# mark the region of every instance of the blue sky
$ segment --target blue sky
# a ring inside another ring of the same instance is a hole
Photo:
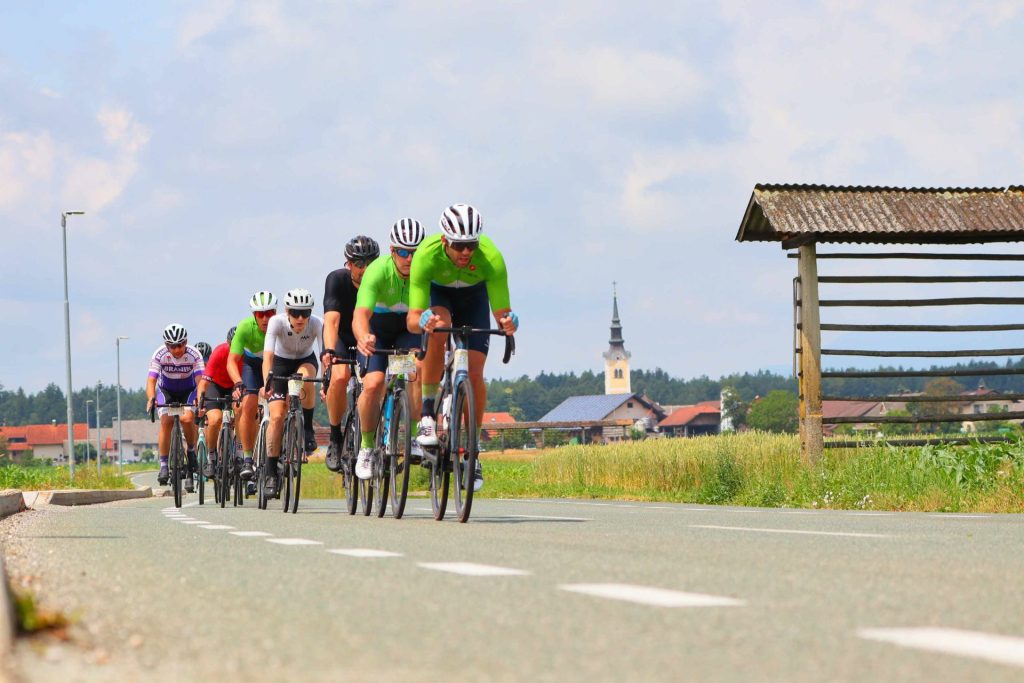
[[[732,240],[756,181],[931,186],[1001,186],[1024,183],[1024,54],[1022,2],[654,2],[600,3],[213,2],[173,3],[23,3],[6,6],[0,28],[0,232],[4,246],[0,315],[9,321],[0,356],[0,383],[35,390],[64,379],[60,211],[83,208],[69,229],[74,385],[114,380],[114,338],[121,333],[124,384],[141,386],[146,362],[167,322],[185,323],[192,340],[216,341],[247,312],[246,299],[255,289],[309,288],[321,300],[325,273],[340,265],[343,242],[361,232],[383,239],[394,220],[412,215],[434,230],[442,208],[457,201],[475,204],[509,264],[513,303],[522,320],[518,356],[507,369],[492,361],[492,376],[600,368],[610,317],[611,281],[617,280],[625,338],[636,368],[661,367],[681,377],[791,366],[789,285],[795,269],[776,245],[738,244]],[[981,346],[1015,346],[1014,341],[978,339]]]

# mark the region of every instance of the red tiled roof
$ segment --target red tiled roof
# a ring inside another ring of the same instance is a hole
[[[7,437],[9,441],[13,438],[24,439],[24,442],[9,444],[12,450],[22,450],[42,445],[61,445],[67,438],[67,423],[59,423],[55,425],[51,424],[15,426],[6,426],[0,427],[0,435]],[[74,440],[85,440],[89,434],[85,423],[74,423]]]
[[[663,427],[682,426],[688,424],[700,415],[709,414],[720,414],[720,402],[717,400],[710,400],[693,405],[680,407],[659,423],[659,427]]]
[[[517,421],[509,412],[485,412],[482,421],[484,425],[495,422],[500,423],[513,423]]]
[[[822,414],[824,418],[841,417],[864,417],[878,404],[877,402],[861,401],[833,401],[827,400],[822,402]]]

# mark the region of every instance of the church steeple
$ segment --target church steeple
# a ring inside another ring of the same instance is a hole
[[[630,380],[629,363],[630,353],[625,349],[622,334],[622,327],[618,312],[616,283],[613,281],[613,308],[609,349],[603,355],[605,362],[605,394],[625,394],[632,393]]]

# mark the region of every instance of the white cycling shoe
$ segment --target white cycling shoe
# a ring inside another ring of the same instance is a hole
[[[429,416],[421,418],[420,422],[419,431],[416,440],[421,446],[436,446],[438,442],[436,431],[436,424],[434,418]]]
[[[369,480],[372,476],[372,448],[361,448],[358,454],[355,469],[356,476],[361,480]]]

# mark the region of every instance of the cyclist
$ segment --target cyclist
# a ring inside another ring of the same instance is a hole
[[[436,326],[469,325],[476,328],[489,328],[488,307],[506,335],[512,335],[518,327],[518,317],[511,309],[505,261],[491,239],[482,234],[482,219],[475,207],[456,203],[445,210],[440,219],[441,233],[426,238],[417,249],[410,271],[410,299],[407,323],[410,332],[432,331]],[[431,339],[423,365],[422,378],[422,405],[418,441],[422,446],[435,446],[437,442],[434,405],[443,371],[444,352],[447,345],[447,335],[437,334]],[[490,337],[486,335],[472,335],[469,339],[469,374],[475,397],[477,419],[482,420],[486,404],[486,386],[483,373]],[[474,479],[474,491],[483,487],[482,467],[478,458]]]
[[[312,314],[314,303],[312,294],[306,289],[292,289],[285,294],[285,314],[272,316],[267,328],[262,369],[264,388],[261,392],[269,401],[269,424],[267,429],[268,457],[266,470],[265,487],[267,496],[275,496],[278,489],[278,459],[281,452],[284,419],[288,409],[288,376],[299,373],[306,377],[315,377],[317,373],[317,358],[312,349],[317,341],[323,350],[323,319]],[[312,388],[304,386],[301,397],[306,455],[316,450],[313,422],[316,394]]]
[[[227,368],[231,342],[235,334],[236,327],[231,327],[227,334],[227,341],[217,346],[206,360],[204,371],[198,385],[197,394],[197,402],[200,418],[205,414],[207,421],[205,435],[209,450],[209,455],[203,475],[209,477],[215,476],[218,455],[217,451],[219,436],[223,413],[221,405],[216,403],[208,403],[206,399],[223,399],[233,395],[233,383]]]
[[[262,363],[266,332],[270,319],[276,314],[277,298],[270,291],[259,291],[252,296],[249,303],[252,315],[242,320],[236,327],[236,333],[231,343],[227,365],[227,369],[234,387],[233,396],[236,401],[241,401],[239,416],[236,422],[239,440],[242,444],[244,461],[240,474],[243,479],[251,479],[254,474],[252,454],[259,426],[256,419],[258,402],[257,395],[262,385]]]
[[[183,403],[194,404],[196,384],[204,369],[203,358],[196,348],[187,344],[187,331],[181,324],[172,323],[163,330],[164,343],[156,349],[150,360],[146,391],[147,399],[146,411],[151,412],[156,404]],[[174,420],[163,406],[159,409],[160,429],[158,440],[159,466],[158,481],[159,485],[166,485],[169,479],[168,461],[171,432]],[[187,460],[189,469],[194,470],[196,463],[195,446],[197,435],[191,404],[180,418],[187,446]],[[191,476],[186,476],[185,481],[185,490],[192,493],[193,485]]]
[[[351,366],[341,364],[330,366],[334,358],[351,359],[350,348],[356,345],[352,330],[352,320],[358,290],[367,266],[380,255],[379,245],[372,238],[360,235],[349,241],[345,248],[346,266],[331,272],[326,278],[324,301],[324,350],[321,358],[325,372],[331,367],[331,380],[329,388],[323,397],[327,405],[330,428],[330,443],[325,461],[327,468],[336,472],[341,470],[341,422],[346,412],[348,384],[351,377]]]
[[[406,218],[395,223],[390,232],[390,254],[375,260],[365,271],[358,293],[352,327],[357,343],[360,363],[366,367],[358,408],[362,428],[361,441],[355,472],[360,479],[369,479],[372,473],[372,451],[374,444],[375,430],[385,389],[386,354],[374,353],[377,347],[390,348],[419,349],[419,337],[407,331],[406,318],[409,308],[409,273],[414,253],[424,238],[425,232],[421,224],[414,219]],[[414,415],[419,405],[418,381],[410,384]],[[412,455],[422,455],[419,445],[415,440]]]

